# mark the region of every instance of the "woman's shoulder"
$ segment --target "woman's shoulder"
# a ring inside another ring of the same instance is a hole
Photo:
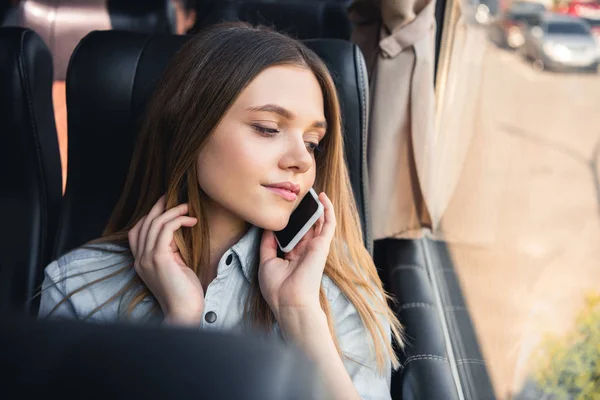
[[[82,246],[65,254],[47,266],[45,270],[45,278],[42,287],[42,297],[40,314],[44,315],[44,310],[50,309],[64,298],[68,298],[74,317],[83,317],[100,305],[114,298],[135,276],[135,272],[132,267],[133,259],[128,247],[113,243],[96,243]],[[109,306],[106,311],[98,315],[98,319],[113,319],[101,314],[107,312],[113,316],[114,312]]]
[[[89,243],[71,250],[58,258],[57,260],[63,264],[82,259],[99,259],[117,255],[130,255],[129,248],[123,244],[112,242],[98,242],[96,243]]]
[[[98,274],[105,275],[117,269],[126,267],[133,261],[129,249],[123,245],[115,243],[108,242],[102,243],[87,244],[70,251],[60,257],[49,265],[46,269],[46,275],[53,276],[59,275],[64,278],[73,273],[76,274],[85,273],[94,276]],[[56,274],[49,274],[53,272]]]

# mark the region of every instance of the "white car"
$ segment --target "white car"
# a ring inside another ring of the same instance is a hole
[[[563,71],[572,70],[584,70],[596,72],[598,68],[598,54],[597,43],[588,24],[579,18],[567,15],[549,13],[542,16],[539,24],[524,31],[524,42],[520,52],[525,58],[533,62],[534,67],[538,69]]]

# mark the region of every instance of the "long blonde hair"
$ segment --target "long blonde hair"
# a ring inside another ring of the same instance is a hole
[[[209,230],[205,205],[208,198],[197,183],[196,161],[198,154],[222,118],[244,88],[264,69],[277,65],[292,65],[311,70],[319,82],[323,94],[328,131],[322,142],[323,151],[316,155],[317,170],[314,190],[326,192],[333,203],[336,214],[337,227],[324,272],[356,308],[373,341],[378,369],[383,372],[388,357],[396,369],[399,363],[381,318],[389,322],[396,345],[402,346],[401,326],[387,302],[392,299],[385,292],[375,266],[363,243],[362,231],[345,161],[339,104],[334,83],[326,67],[319,57],[298,41],[269,29],[253,27],[243,23],[231,23],[213,26],[188,40],[170,63],[151,98],[133,155],[124,189],[102,237],[91,243],[118,243],[128,248],[127,233],[152,207],[161,196],[166,193],[166,207],[170,208],[184,202],[189,202],[189,215],[199,219],[195,228],[183,228],[176,233],[175,240],[185,263],[201,277],[209,263]],[[275,322],[273,314],[260,292],[256,267],[245,313],[255,327],[270,330]],[[142,288],[132,297],[127,309],[129,313],[146,297],[153,296],[138,276],[107,301],[91,312],[93,314],[110,302],[135,288]],[[335,344],[341,354],[325,292],[321,287],[320,302],[326,315]],[[84,286],[69,294],[67,298],[91,285],[133,267],[128,265],[122,269]]]

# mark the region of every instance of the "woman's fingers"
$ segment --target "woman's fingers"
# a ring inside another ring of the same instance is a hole
[[[188,213],[188,204],[182,204],[168,210],[155,218],[150,224],[146,237],[145,246],[145,251],[151,252],[155,248],[157,239],[160,232],[164,224],[180,216],[184,215]]]
[[[273,232],[265,229],[262,236],[261,240],[260,249],[260,263],[263,263],[269,260],[277,257],[277,249],[278,247],[275,236]]]
[[[321,236],[330,244],[334,236],[336,225],[336,219],[335,214],[332,203],[326,194],[323,191],[319,196],[319,198],[324,207],[324,221],[321,228]]]
[[[134,258],[135,259],[137,255],[138,243],[139,231],[140,233],[141,226],[145,217],[141,218],[128,233],[128,239],[131,252]]]
[[[315,224],[315,236],[320,236],[324,222],[324,214],[322,214],[319,218]]]
[[[197,223],[197,219],[193,217],[185,216],[178,216],[166,222],[162,226],[162,228],[158,234],[155,246],[157,252],[164,249],[168,249],[172,252],[172,245],[175,232],[182,227],[192,227]]]
[[[159,198],[159,199],[146,216],[141,226],[138,238],[137,253],[139,256],[143,255],[146,251],[146,238],[150,225],[154,219],[160,215],[164,212],[166,200],[164,195]]]

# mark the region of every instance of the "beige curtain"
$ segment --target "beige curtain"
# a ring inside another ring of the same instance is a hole
[[[354,25],[352,40],[361,48],[366,59],[370,78],[371,94],[368,157],[370,188],[370,199],[373,239],[389,237],[414,237],[419,235],[421,226],[434,226],[440,217],[431,208],[434,183],[432,164],[435,150],[434,123],[435,101],[433,81],[434,73],[435,19],[434,15],[435,3],[429,0],[355,0],[350,7],[349,14]]]

